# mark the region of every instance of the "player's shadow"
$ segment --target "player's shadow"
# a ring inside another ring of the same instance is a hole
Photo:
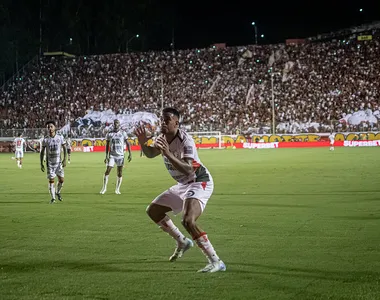
[[[1,265],[2,272],[9,273],[32,273],[36,271],[46,270],[46,271],[50,270],[63,269],[81,271],[115,272],[152,273],[172,272],[176,273],[189,272],[194,272],[194,268],[184,268],[167,261],[154,261],[150,260],[138,261],[140,260],[132,261],[125,261],[122,260],[118,261],[105,262],[73,261],[52,261],[29,263],[7,263]],[[142,266],[144,264],[147,266]]]
[[[240,263],[228,262],[227,267],[230,272],[243,273],[250,273],[264,275],[276,275],[285,277],[304,278],[339,281],[350,282],[364,282],[364,283],[372,281],[377,282],[380,277],[380,272],[372,271],[335,271],[312,268],[287,267],[275,266],[253,263],[249,264],[245,263]],[[247,270],[247,267],[253,269],[251,270]]]

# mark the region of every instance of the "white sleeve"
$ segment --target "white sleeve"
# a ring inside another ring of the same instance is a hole
[[[196,152],[195,144],[193,140],[194,139],[186,139],[185,141],[184,139],[182,146],[183,144],[183,150],[181,156],[181,158],[190,158],[194,159],[195,157],[195,150]]]

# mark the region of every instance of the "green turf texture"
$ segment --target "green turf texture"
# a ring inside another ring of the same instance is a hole
[[[200,157],[214,177],[215,190],[199,222],[227,267],[227,271],[210,274],[200,274],[195,272],[206,265],[206,259],[198,248],[194,247],[175,263],[167,261],[174,249],[174,241],[149,220],[145,212],[146,207],[155,196],[174,184],[159,157],[154,159],[140,158],[137,152],[124,171],[121,195],[114,195],[116,176],[115,169],[111,173],[107,194],[100,195],[104,166],[102,153],[72,153],[72,162],[65,170],[64,202],[50,205],[46,175],[39,170],[39,154],[26,154],[22,171],[18,169],[10,154],[0,154],[1,177],[0,185],[0,299],[208,299],[380,299],[380,148],[337,148],[334,152],[324,149],[200,150]],[[184,233],[179,216],[174,221]]]

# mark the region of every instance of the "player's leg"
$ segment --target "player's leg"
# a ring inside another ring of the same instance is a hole
[[[107,186],[109,177],[109,175],[115,163],[115,161],[113,157],[111,156],[107,165],[107,167],[103,177],[103,186],[101,192],[100,190],[100,194],[105,194],[106,190],[107,190]]]
[[[193,246],[193,242],[189,239],[184,236],[181,231],[177,228],[173,222],[167,214],[167,212],[172,211],[175,213],[182,211],[183,204],[183,200],[176,193],[169,189],[169,190],[163,193],[154,199],[152,203],[148,206],[147,211],[148,216],[165,232],[171,236],[176,242],[176,246],[175,250],[173,254],[169,259],[169,261],[174,261],[179,258],[182,257],[183,253],[189,249]]]
[[[49,188],[49,192],[51,196],[50,204],[56,203],[55,202],[55,182],[54,177],[53,179],[49,179],[49,183],[48,188]]]
[[[70,164],[71,160],[71,149],[67,149],[68,159],[68,164]]]
[[[19,151],[15,151],[15,157],[17,165],[17,167],[20,167],[19,156]]]
[[[64,177],[62,176],[57,176],[58,178],[57,189],[56,194],[59,201],[62,201],[63,199],[61,195],[61,191],[64,184]]]
[[[117,179],[115,193],[117,194],[121,194],[120,192],[120,188],[122,181],[122,173],[124,165],[124,158],[120,159],[118,159],[116,160],[117,168]]]
[[[210,272],[225,271],[226,269],[225,264],[221,261],[208,238],[207,234],[198,226],[196,222],[199,217],[202,213],[202,209],[201,204],[199,200],[194,198],[189,198],[185,200],[183,218],[182,223],[191,236],[198,246],[202,251],[207,258],[210,263],[205,267],[197,272]]]
[[[47,178],[49,183],[48,185],[48,189],[51,196],[51,199],[50,204],[56,203],[55,202],[55,167],[54,169],[48,166],[47,169]]]
[[[184,204],[182,224],[190,234],[198,246],[207,258],[210,263],[203,269],[199,270],[199,272],[210,272],[225,271],[226,267],[225,266],[216,253],[206,233],[197,225],[197,220],[203,212],[207,203],[213,192],[213,181],[211,180],[207,182],[196,182],[188,185],[184,194],[185,201]]]
[[[22,169],[22,163],[23,157],[23,153],[21,150],[19,158],[19,168]]]

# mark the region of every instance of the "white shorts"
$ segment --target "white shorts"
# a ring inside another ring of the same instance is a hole
[[[118,167],[124,166],[124,157],[120,156],[119,157],[110,155],[109,161],[107,165],[107,166],[112,167],[116,164],[117,168]]]
[[[152,202],[153,203],[168,207],[172,210],[175,215],[182,212],[185,199],[191,198],[198,199],[201,206],[202,213],[207,203],[213,192],[214,186],[212,180],[207,182],[196,182],[188,184],[182,184],[178,183],[177,185],[173,186],[155,198]]]
[[[330,141],[330,145],[333,146],[335,141]]]
[[[15,151],[15,156],[16,160],[18,158],[23,158],[23,152],[24,151],[19,150]]]
[[[63,179],[64,175],[64,170],[62,166],[62,163],[60,163],[52,166],[48,166],[47,169],[47,179],[53,179],[57,176],[62,177]]]

